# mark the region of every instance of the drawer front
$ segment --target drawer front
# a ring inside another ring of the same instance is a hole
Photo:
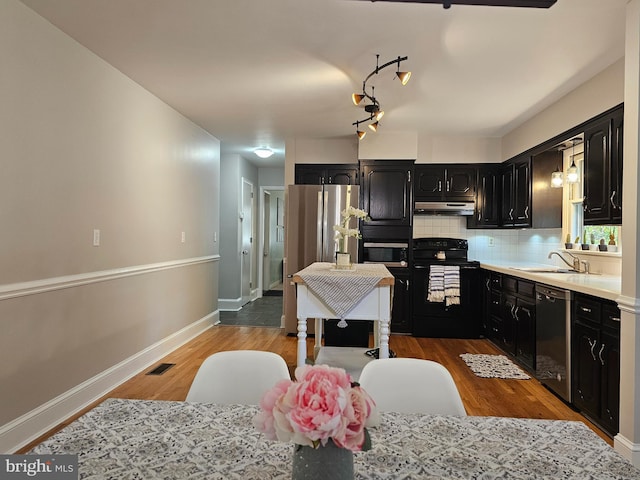
[[[518,280],[518,293],[523,296],[528,296],[526,297],[534,298],[535,294],[535,283],[527,281],[522,280]]]
[[[603,326],[609,327],[618,330],[620,329],[620,311],[618,307],[614,304],[604,304],[602,307],[602,322]]]
[[[581,296],[575,295],[575,303],[574,310],[576,318],[584,321],[588,321],[593,323],[600,324],[602,308],[602,302]]]
[[[518,281],[517,279],[513,277],[505,276],[503,279],[503,286],[504,290],[505,290],[515,293],[518,291]]]

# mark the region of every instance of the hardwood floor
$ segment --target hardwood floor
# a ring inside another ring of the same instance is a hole
[[[500,354],[499,350],[486,340],[438,339],[393,335],[389,344],[399,357],[409,357],[433,360],[443,364],[451,373],[457,385],[468,415],[572,420],[583,421],[612,446],[612,441],[608,436],[550,392],[535,379],[521,380],[486,379],[475,376],[458,355],[465,353],[477,353]],[[296,361],[296,337],[286,336],[280,328],[245,327],[217,325],[165,357],[160,363],[171,363],[176,364],[161,375],[147,375],[156,365],[135,376],[77,415],[67,420],[17,453],[24,453],[106,398],[152,399],[163,400],[184,400],[196,371],[204,359],[215,352],[236,349],[249,349],[273,351],[281,355],[293,371]],[[312,351],[313,338],[308,338],[308,352]]]

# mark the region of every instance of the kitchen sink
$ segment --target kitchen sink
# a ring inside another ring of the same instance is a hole
[[[575,270],[571,269],[561,268],[549,266],[550,267],[540,266],[538,267],[509,267],[512,269],[528,272],[545,273],[580,273]]]

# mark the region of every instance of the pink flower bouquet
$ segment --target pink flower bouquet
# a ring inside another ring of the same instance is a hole
[[[324,365],[306,365],[295,369],[296,381],[282,380],[264,395],[260,403],[261,410],[253,419],[254,425],[270,440],[287,441],[316,448],[327,443],[330,438],[338,447],[353,451],[368,450],[371,446],[371,441],[366,428],[373,426],[380,420],[373,399],[356,383],[351,381],[351,377],[344,369],[331,367]]]

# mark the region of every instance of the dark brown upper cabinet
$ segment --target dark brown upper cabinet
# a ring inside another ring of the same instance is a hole
[[[507,227],[516,227],[523,228],[532,226],[531,217],[531,158],[525,154],[515,159],[507,162],[503,166],[501,172],[501,185],[500,183],[502,204],[501,209],[501,225]]]
[[[622,173],[623,157],[622,153],[623,143],[623,107],[618,107],[614,111],[595,121],[585,129],[584,146],[584,174],[583,183],[584,193],[583,204],[585,225],[614,224],[620,224],[622,220]]]
[[[414,164],[413,160],[362,160],[360,164],[361,174],[361,181],[362,209],[369,213],[370,220],[364,222],[364,226],[412,226],[412,210],[413,206],[412,183]]]
[[[443,200],[474,201],[476,193],[476,169],[473,165],[455,164],[416,164],[415,169],[416,179],[414,189],[415,201],[436,201]]]
[[[358,164],[295,164],[295,184],[316,184],[359,185],[359,171]]]
[[[473,216],[467,218],[467,228],[497,228],[500,223],[500,164],[488,164],[484,165],[479,165],[477,169],[475,211]]]

